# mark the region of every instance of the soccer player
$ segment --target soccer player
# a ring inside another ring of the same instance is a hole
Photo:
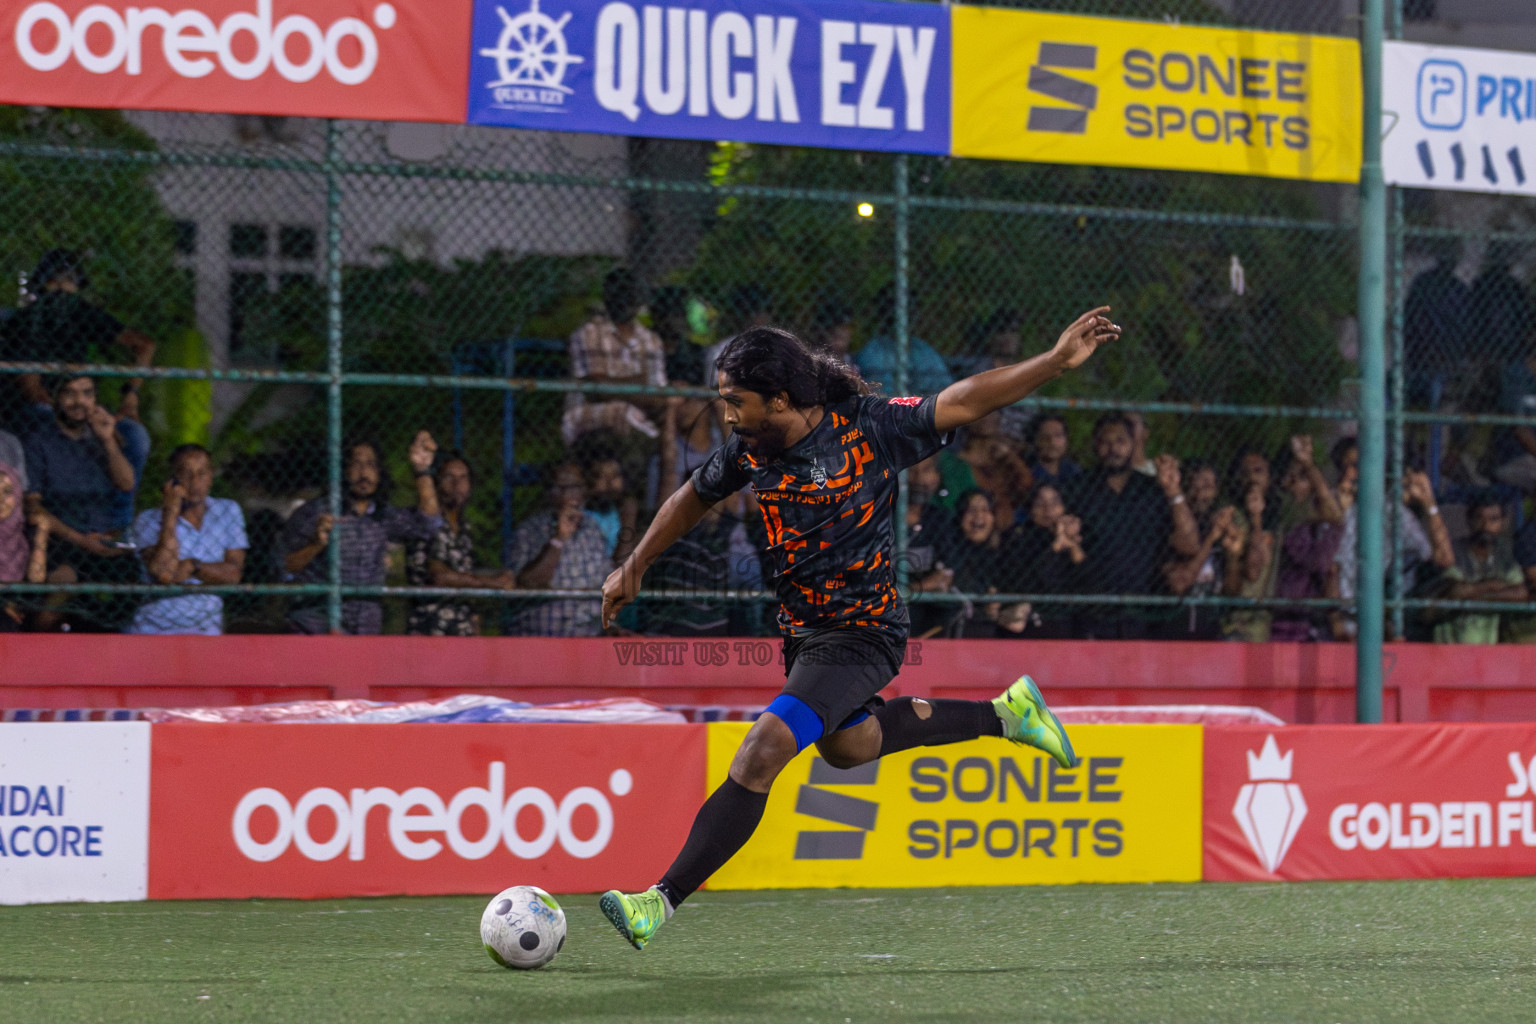
[[[947,744],[990,734],[1043,750],[1066,768],[1077,764],[1068,736],[1026,675],[993,701],[897,698],[887,703],[877,695],[900,670],[909,620],[898,592],[892,559],[894,499],[900,471],[932,455],[952,439],[954,430],[1020,400],[1053,378],[1080,365],[1121,332],[1100,307],[1078,317],[1046,354],[959,380],[933,397],[874,397],[856,370],[808,348],[790,332],[767,326],[749,328],[730,342],[717,361],[718,388],[732,436],[664,503],[636,549],[603,585],[604,626],[638,594],[644,572],[718,502],[750,483],[762,509],[778,595],[787,683],[738,748],[727,778],[702,805],[680,854],[656,886],[636,895],[609,890],[599,900],[604,914],[634,947],[643,948],[673,911],[747,842],[760,820],[776,775],[801,751],[814,743],[828,764],[845,770],[915,746]]]

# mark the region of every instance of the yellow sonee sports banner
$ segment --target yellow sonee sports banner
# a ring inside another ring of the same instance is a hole
[[[1361,69],[1358,43],[1351,39],[1184,26],[1010,10],[953,6],[953,152],[956,156],[1213,172],[1344,182],[1358,181],[1361,158]]]
[[[1202,730],[1198,725],[1084,725],[1070,730],[1083,765],[1063,771],[1046,755],[993,738],[910,750],[846,772],[831,768],[809,748],[778,777],[755,837],[708,884],[715,889],[818,887],[903,887],[1088,882],[1195,881],[1201,878]],[[749,726],[743,723],[711,724],[708,743],[709,789],[720,784]]]

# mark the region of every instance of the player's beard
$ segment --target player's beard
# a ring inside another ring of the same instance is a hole
[[[784,430],[766,426],[755,431],[744,431],[739,427],[733,428],[733,432],[742,438],[751,454],[761,460],[771,460],[782,454],[786,447],[785,440],[787,434]]]

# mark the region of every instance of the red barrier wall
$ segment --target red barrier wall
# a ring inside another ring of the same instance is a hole
[[[782,679],[777,642],[768,640],[642,641],[605,639],[235,636],[218,638],[0,634],[0,707],[130,707],[223,705],[340,697],[409,700],[472,692],[538,701],[631,694],[665,704],[764,705],[778,692]],[[1060,705],[1202,703],[1260,706],[1295,724],[1353,720],[1354,649],[1342,644],[1163,643],[983,641],[922,641],[909,648],[909,663],[892,687],[894,694],[990,697],[1023,671],[1031,673]],[[1384,710],[1387,721],[1536,721],[1536,647],[1396,644],[1386,649]]]

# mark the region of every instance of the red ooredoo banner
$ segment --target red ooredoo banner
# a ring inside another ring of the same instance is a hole
[[[1305,726],[1274,729],[1241,727],[1205,729],[1204,874],[1206,880],[1295,880],[1536,875],[1536,725],[1449,724],[1384,726]]]
[[[392,0],[171,0],[163,6],[80,0],[17,0],[0,10],[0,102],[66,106],[91,106],[369,119],[462,122],[466,117],[471,3]]]
[[[622,726],[531,724],[270,725],[157,724],[151,745],[149,898],[331,897],[394,894],[490,893],[521,882],[558,892],[645,887],[660,876],[680,848],[704,792],[706,728],[693,725]]]

